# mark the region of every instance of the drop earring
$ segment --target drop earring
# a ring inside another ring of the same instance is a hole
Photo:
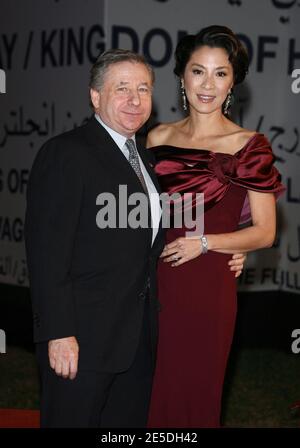
[[[233,98],[233,94],[231,90],[230,91],[227,96],[225,102],[223,111],[224,115],[228,115],[229,114],[229,110],[232,104]]]
[[[187,100],[185,91],[184,86],[183,80],[181,78],[181,85],[180,90],[181,88],[182,104],[183,110],[186,111],[188,109],[187,104]]]

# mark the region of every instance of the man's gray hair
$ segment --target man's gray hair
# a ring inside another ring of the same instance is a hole
[[[143,64],[148,70],[151,77],[152,83],[154,83],[154,72],[152,67],[148,64],[146,60],[143,56],[136,53],[128,50],[118,49],[111,49],[102,53],[97,59],[90,71],[90,78],[89,87],[97,91],[98,91],[103,87],[105,75],[109,67],[113,64],[123,62],[130,62]]]

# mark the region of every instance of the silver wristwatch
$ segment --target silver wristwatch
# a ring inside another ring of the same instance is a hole
[[[201,235],[203,236],[200,236],[200,238],[202,246],[202,250],[201,254],[206,254],[208,251],[208,241],[206,236],[205,235]]]

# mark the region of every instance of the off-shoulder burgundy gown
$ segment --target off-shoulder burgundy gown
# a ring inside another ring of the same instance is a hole
[[[159,261],[158,272],[159,298],[161,305],[159,339],[156,369],[151,402],[148,427],[218,427],[220,423],[221,400],[224,376],[234,330],[236,314],[236,278],[227,263],[232,256],[210,251],[206,254],[198,257],[178,267],[171,267],[171,263]],[[198,149],[179,148],[172,146],[158,146],[152,149],[156,157],[155,169],[163,192],[203,192],[205,201],[204,234],[222,233],[236,231],[239,223],[249,219],[250,211],[247,196],[247,189],[263,192],[273,192],[277,195],[283,191],[279,173],[273,164],[274,158],[270,145],[263,134],[254,134],[244,147],[233,155]],[[185,228],[171,228],[167,230],[167,243],[185,235]]]

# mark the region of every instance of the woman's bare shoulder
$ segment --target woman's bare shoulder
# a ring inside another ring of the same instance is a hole
[[[223,152],[235,152],[233,149],[237,150],[244,146],[257,132],[244,128],[235,123],[228,120],[227,125],[222,133],[220,133],[220,138],[218,143],[223,147]]]
[[[174,122],[170,123],[167,123],[161,124],[152,129],[148,134],[147,139],[147,146],[148,148],[166,144],[170,140],[170,136],[177,130],[180,123],[181,122]]]
[[[257,132],[255,131],[240,127],[241,126],[235,125],[235,127],[232,133],[233,137],[237,138],[236,139],[236,143],[240,145],[246,144]]]

